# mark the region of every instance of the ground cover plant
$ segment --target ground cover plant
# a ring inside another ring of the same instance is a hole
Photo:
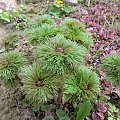
[[[90,100],[95,97],[99,95],[99,80],[96,74],[90,70],[86,68],[81,69],[77,68],[84,65],[84,57],[86,56],[88,49],[81,44],[78,44],[78,43],[74,41],[74,36],[71,42],[70,38],[69,40],[63,33],[61,36],[57,31],[60,32],[62,33],[61,30],[66,30],[60,26],[57,28],[54,25],[43,23],[43,25],[38,26],[34,27],[34,23],[33,26],[35,30],[33,33],[29,31],[31,33],[30,37],[36,36],[35,37],[34,41],[39,43],[39,45],[35,44],[37,45],[36,56],[37,57],[36,61],[37,63],[31,67],[27,68],[29,69],[24,69],[25,79],[23,79],[23,90],[24,88],[26,94],[26,98],[29,102],[33,104],[34,108],[36,104],[38,108],[43,103],[45,103],[51,100],[55,101],[55,96],[59,98],[56,99],[61,99],[61,103],[57,103],[60,108],[60,104],[64,104],[67,102],[74,101],[72,104],[76,103],[76,105],[80,102],[84,100]],[[78,85],[79,83],[80,85],[78,86],[84,85],[89,87],[84,89],[82,88],[76,88],[75,93],[69,93],[69,89],[70,89]],[[65,21],[65,23],[69,26],[73,25],[80,24],[74,19],[70,19],[70,22]],[[69,86],[69,81],[67,80],[74,80],[76,84],[73,84],[73,86],[67,87],[67,83]],[[78,28],[83,30],[82,32],[86,31],[85,30],[85,25],[81,23]],[[73,95],[76,95],[77,99],[75,101],[71,99]],[[53,32],[50,28],[48,31],[48,27],[54,28]],[[45,72],[47,76],[44,79],[44,74]],[[39,38],[43,38],[40,40],[44,40],[46,41],[38,41],[41,39]],[[52,76],[51,80],[49,80],[51,75]],[[84,76],[82,78],[82,74],[83,72]],[[91,79],[90,84],[88,80]],[[81,74],[81,78],[78,77]],[[73,109],[77,109],[74,106]],[[55,35],[55,37],[53,33],[57,34]],[[78,76],[76,75],[78,71]],[[95,84],[96,88],[92,86],[94,86]],[[61,25],[64,26],[64,23]],[[55,31],[56,28],[58,30],[56,31]],[[80,80],[80,83],[77,82]],[[77,96],[77,92],[79,93]],[[27,30],[31,28],[26,29]],[[90,40],[92,40],[91,37]],[[79,89],[78,91],[76,90]],[[66,97],[69,96],[68,98]],[[52,32],[52,36],[51,35]]]
[[[23,80],[24,87],[23,85],[25,91],[27,95],[26,97],[30,100],[30,103],[39,105],[40,104],[46,102],[50,99],[52,99],[55,94],[56,94],[58,87],[58,82],[59,82],[56,77],[51,77],[47,75],[45,75],[41,68],[39,64],[35,63],[33,65],[28,67],[24,69],[24,80],[23,78],[24,82]]]
[[[53,37],[57,35],[58,33],[59,35],[59,31],[55,26],[48,24],[43,24],[43,25],[36,27],[31,30],[31,28],[26,31],[28,35],[29,34],[30,34],[29,37],[30,42],[34,44],[37,44],[42,42],[43,40],[43,42],[47,39],[51,37]]]
[[[120,71],[120,55],[118,54],[113,54],[106,56],[103,61],[103,66],[105,69],[106,70],[108,79],[112,80],[114,83],[119,84],[120,80],[120,73],[119,75]]]
[[[5,85],[9,87],[15,87],[16,83],[19,83],[19,79],[17,75],[18,72],[20,68],[24,65],[26,60],[25,59],[21,53],[15,50],[16,51],[11,51],[1,54],[0,59],[0,77],[4,82]]]
[[[76,42],[73,42],[64,38],[65,37],[61,35],[57,35],[59,36],[54,37],[50,40],[45,43],[46,44],[41,45],[37,52],[38,53],[38,57],[39,61],[42,66],[42,68],[49,72],[56,74],[63,75],[71,70],[77,66],[80,66],[78,65],[82,64],[83,59],[86,54],[86,50],[83,46],[79,46]]]
[[[120,120],[120,102],[119,89],[120,77],[119,32],[118,26],[117,24],[119,19],[118,12],[118,2],[110,2],[104,1],[100,2],[94,1],[78,1],[83,4],[77,6],[73,6],[66,4],[61,0],[57,0],[56,3],[49,1],[43,3],[43,9],[46,4],[45,10],[41,10],[44,14],[40,12],[40,6],[35,8],[36,4],[31,4],[27,6],[21,6],[18,10],[19,16],[15,17],[14,21],[11,21],[5,24],[2,19],[2,26],[11,31],[0,39],[0,45],[2,49],[0,47],[0,90],[2,83],[9,92],[13,91],[15,95],[17,90],[19,98],[15,96],[11,99],[16,101],[16,104],[9,109],[17,108],[19,112],[18,116],[21,118],[11,118],[17,120],[57,120]],[[13,28],[9,28],[10,24],[14,26]],[[6,120],[11,119],[9,116]],[[5,120],[2,116],[1,120]],[[117,8],[112,9],[113,6]]]
[[[3,21],[4,22],[9,22],[7,23],[14,21],[15,20],[18,15],[19,17],[19,12],[14,9],[12,9],[6,8],[9,10],[5,10],[7,9],[1,11],[0,13],[0,17]]]
[[[50,14],[56,16],[60,16],[64,17],[69,15],[72,11],[72,6],[71,6],[67,4],[52,4],[48,6],[48,10]],[[59,2],[59,1],[58,0],[58,2]]]
[[[88,48],[91,46],[92,46],[93,42],[93,41],[92,37],[90,33],[86,31],[85,26],[85,24],[81,22],[81,23],[75,20],[76,19],[69,18],[67,19],[62,23],[61,27],[63,27],[62,31],[63,31],[66,38],[69,39],[70,39],[79,43],[83,45]]]
[[[74,18],[78,19],[78,20],[86,23],[88,31],[91,31],[89,32],[93,33],[94,41],[94,45],[91,49],[90,55],[88,57],[90,63],[94,65],[99,64],[101,63],[101,59],[105,56],[104,55],[108,54],[113,51],[117,51],[119,52],[120,43],[119,42],[119,22],[118,24],[119,18],[119,4],[112,2],[107,3],[109,2],[102,1],[104,2],[98,2],[94,5],[93,5],[89,8],[82,7],[77,9],[71,16]],[[112,8],[115,7],[115,9]],[[95,51],[97,52],[92,52]]]

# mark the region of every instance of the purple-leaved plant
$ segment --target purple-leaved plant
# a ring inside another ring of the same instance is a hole
[[[91,49],[91,51],[89,55],[87,57],[88,59],[87,63],[91,64],[94,66],[96,66],[100,64],[101,63],[101,59],[106,55],[114,51],[120,51],[120,40],[118,39],[120,30],[120,28],[116,27],[114,27],[114,24],[119,17],[120,10],[119,9],[119,5],[115,3],[109,3],[101,2],[103,3],[98,3],[95,5],[89,8],[85,7],[81,7],[76,10],[72,15],[72,17],[77,19],[80,21],[85,22],[87,26],[87,30],[91,32],[93,34],[94,40],[94,45]]]
[[[92,115],[86,118],[88,120],[104,120],[105,119],[105,115],[107,111],[107,108],[104,103],[100,103],[99,102],[95,103],[94,107],[95,111],[90,114]]]

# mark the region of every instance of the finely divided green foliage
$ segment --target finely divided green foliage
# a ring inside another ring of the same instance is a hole
[[[55,20],[51,18],[51,16],[46,14],[44,15],[42,15],[41,18],[36,21],[38,24],[39,22],[39,25],[46,24],[44,23],[50,24],[54,24]],[[41,23],[42,24],[40,24],[40,23]]]
[[[107,74],[107,79],[112,81],[113,83],[120,84],[120,55],[118,54],[112,54],[107,56],[106,56],[103,61],[103,67]]]
[[[46,40],[47,39],[55,36],[61,32],[62,31],[57,30],[59,29],[53,25],[47,24],[43,24],[42,26],[34,27],[36,28],[28,29],[26,31],[26,35],[27,33],[29,37],[29,41],[34,44],[41,43],[41,42],[45,42]]]
[[[49,72],[61,75],[63,75],[67,72],[71,70],[75,67],[81,64],[83,59],[86,54],[86,48],[83,48],[85,47],[79,45],[75,42],[73,42],[64,38],[64,36],[60,35],[57,36],[53,38],[52,38],[44,44],[39,47],[37,51],[38,59],[40,60],[40,64],[41,64],[43,69]]]
[[[77,27],[83,31],[85,31],[86,27],[84,23],[80,22],[75,19],[71,18],[66,18],[62,24],[62,25],[67,27],[71,29],[75,26],[76,27]]]
[[[92,45],[93,45],[93,42],[92,37],[90,33],[86,31],[84,23],[80,22],[77,21],[77,20],[70,18],[68,19],[67,19],[61,24],[61,28],[62,26],[64,29],[63,33],[64,31],[64,36],[68,39],[70,39],[79,43],[82,45],[83,45],[88,48]]]
[[[26,60],[21,53],[15,50],[14,51],[10,51],[2,54],[0,56],[0,78],[4,81],[5,85],[13,87],[12,86],[18,81],[16,80],[18,69],[19,71],[21,67],[25,64]]]
[[[92,44],[93,46],[93,42],[92,37],[90,33],[86,31],[85,24],[77,21],[77,20],[71,18],[65,19],[65,20],[60,26],[56,26],[49,23],[52,23],[52,19],[46,16],[45,16],[40,19],[41,20],[36,21],[38,24],[39,22],[42,24],[38,25],[33,25],[36,27],[31,27],[25,30],[26,35],[30,36],[28,37],[31,43],[35,44],[40,43],[46,41],[46,39],[53,37],[59,34],[63,34],[65,37],[65,38],[75,41],[80,44],[86,47],[87,48],[89,48]]]
[[[29,27],[27,28],[34,27],[41,26],[41,25],[46,23],[47,24],[54,24],[55,20],[51,18],[51,16],[46,14],[45,15],[39,16],[37,18],[29,20],[27,26]]]
[[[67,99],[64,101],[70,100],[74,101],[87,99],[88,101],[88,99],[92,99],[96,97],[97,94],[98,96],[99,92],[99,80],[96,73],[87,68],[83,66],[81,66],[81,67],[77,69],[75,75],[70,75],[66,76],[66,77],[64,81],[65,82],[64,85],[64,99]]]
[[[58,81],[54,76],[54,78],[47,75],[42,71],[40,65],[39,65],[36,63],[32,64],[34,65],[28,67],[23,70],[23,74],[24,78],[23,83],[23,87],[26,94],[26,98],[29,100],[30,100],[31,103],[35,105],[40,105],[38,104],[46,102],[51,99],[52,99],[54,95],[55,95],[58,88]]]

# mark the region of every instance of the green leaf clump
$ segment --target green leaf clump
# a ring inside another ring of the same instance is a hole
[[[3,80],[6,86],[11,87],[15,86],[16,84],[17,82],[18,84],[18,78],[17,74],[20,69],[26,62],[26,60],[20,52],[16,50],[12,51],[11,51],[4,53],[3,52],[0,56],[0,76],[1,80]]]
[[[31,104],[35,105],[35,106],[40,104],[41,103],[47,102],[49,100],[53,98],[57,91],[58,87],[58,81],[54,76],[54,78],[49,76],[43,72],[40,66],[36,63],[32,64],[34,65],[28,67],[23,70],[23,87],[26,94],[26,99],[28,99],[29,100]]]
[[[32,29],[31,28],[26,30],[27,31],[25,33],[30,36],[28,37],[30,42],[33,44],[37,44],[43,42],[45,42],[47,39],[55,36],[60,32],[57,28],[58,27],[56,27],[53,25],[47,24],[43,24],[43,25],[36,27]]]
[[[63,27],[64,36],[68,39],[70,39],[77,42],[78,43],[86,47],[87,48],[88,48],[93,45],[93,41],[92,36],[87,30],[86,32],[85,24],[76,20],[71,18],[69,18],[65,19],[65,20],[61,25],[61,27]]]
[[[43,69],[54,74],[60,75],[64,75],[66,72],[70,72],[69,71],[74,69],[75,67],[80,65],[81,64],[82,64],[83,59],[86,55],[87,51],[85,47],[79,45],[75,42],[68,40],[61,35],[59,35],[55,37],[50,39],[51,40],[44,42],[46,43],[42,45],[38,48],[37,53],[38,58]]]
[[[87,48],[88,48],[93,45],[93,41],[92,36],[86,29],[86,28],[85,24],[76,20],[72,18],[68,18],[63,21],[59,26],[57,26],[54,24],[50,24],[50,20],[52,22],[51,20],[53,19],[49,18],[48,20],[47,16],[44,16],[42,20],[41,19],[37,21],[42,21],[39,23],[43,23],[40,25],[34,25],[37,27],[32,26],[29,28],[25,30],[25,34],[27,35],[29,40],[32,44],[36,44],[46,41],[46,40],[59,34],[64,35],[64,37],[67,39],[71,39],[69,40],[75,41],[81,45],[82,45]],[[37,23],[39,22],[34,21]]]
[[[62,4],[64,5],[58,4],[52,4],[48,6],[48,11],[51,15],[58,16],[62,16],[63,17],[68,15],[73,11],[71,6],[67,4]]]
[[[120,84],[120,55],[115,53],[110,55],[109,55],[104,58],[103,63],[103,67],[106,72],[107,78],[105,79],[110,80],[112,81],[112,82],[116,84]]]
[[[64,81],[65,82],[64,85],[64,99],[65,101],[69,101],[69,100],[73,102],[83,100],[92,100],[99,94],[100,88],[99,80],[97,74],[89,69],[83,66],[79,67],[76,71],[75,75],[66,75],[66,77]]]
[[[18,11],[14,9],[8,10],[4,9],[6,10],[2,10],[0,13],[0,19],[4,20],[2,21],[7,23],[14,22],[16,18],[17,17],[19,16],[19,12]]]
[[[29,20],[27,24],[28,29],[29,28],[32,27],[36,27],[40,26],[44,24],[52,24],[50,25],[54,24],[55,20],[51,18],[51,16],[47,14],[45,14],[41,16],[37,16],[36,18],[32,19]]]

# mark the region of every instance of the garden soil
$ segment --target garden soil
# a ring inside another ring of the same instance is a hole
[[[15,93],[14,95],[15,91],[10,91],[5,88],[1,82],[0,84],[0,120],[19,120],[20,119],[18,107],[16,106],[17,102],[15,98]]]

